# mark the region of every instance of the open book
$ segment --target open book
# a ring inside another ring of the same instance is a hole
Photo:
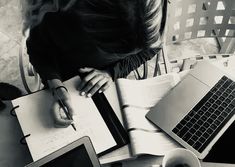
[[[80,82],[79,76],[69,80],[64,83],[70,93],[72,102],[76,111],[76,116],[77,120],[75,123],[77,128],[77,132],[70,126],[66,128],[55,128],[52,117],[50,113],[50,109],[54,99],[48,90],[44,90],[16,99],[12,101],[13,106],[19,106],[15,111],[23,133],[26,137],[26,141],[33,160],[36,161],[69,144],[84,136],[89,136],[97,154],[101,154],[109,150],[118,148],[126,144],[125,134],[123,135],[124,130],[117,118],[113,117],[112,111],[105,109],[109,108],[108,103],[98,105],[97,100],[99,100],[96,95],[96,100],[79,95],[79,93],[76,89],[76,85]],[[107,108],[102,110],[99,109],[100,105]],[[103,97],[102,94],[98,97]],[[117,132],[113,130],[119,130]]]
[[[138,80],[118,79],[117,84],[116,84],[122,108],[123,115],[126,128],[129,134],[130,140],[130,147],[132,156],[136,156],[142,154],[148,154],[162,156],[168,151],[176,147],[180,147],[175,141],[170,138],[158,128],[147,120],[145,116],[148,111],[152,107],[170,90],[177,84],[180,80],[179,74],[175,73],[169,74],[153,78],[142,80]]]

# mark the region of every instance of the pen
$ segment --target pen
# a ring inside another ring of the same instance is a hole
[[[65,106],[63,102],[58,95],[56,91],[55,90],[58,100],[58,102],[60,106],[63,110],[66,116],[69,120],[73,120],[68,111],[66,106]],[[71,123],[71,125],[76,132],[76,128],[74,124],[74,123]]]

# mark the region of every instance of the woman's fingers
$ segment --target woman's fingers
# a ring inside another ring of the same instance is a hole
[[[71,100],[65,100],[64,103],[69,113],[69,114],[71,117],[72,119],[76,114],[76,112],[75,111]]]
[[[108,81],[107,77],[106,79],[104,76],[101,80],[97,81],[93,87],[89,89],[88,94],[90,94],[92,97],[99,89],[100,91],[101,86],[102,88],[104,84],[105,85]]]
[[[72,120],[67,119],[67,118],[63,110],[57,102],[56,101],[53,105],[51,111],[52,109],[52,114],[55,124],[56,127],[67,127],[74,121]]]
[[[100,88],[99,93],[103,92],[109,88],[112,82],[113,81],[109,80]]]
[[[110,86],[112,79],[110,75],[107,71],[103,70],[99,70],[92,68],[83,68],[78,70],[80,71],[78,72],[88,73],[82,80],[78,87],[78,91],[79,90],[81,95],[85,95],[88,97],[90,97],[96,93],[94,92],[100,91],[98,92],[102,92],[104,91]]]
[[[98,75],[94,76],[91,80],[90,79],[87,83],[81,90],[81,92],[83,92],[88,96],[86,97],[90,97],[96,92],[91,92],[89,91],[93,89],[93,91],[96,90],[96,91],[100,89],[100,86],[101,88],[103,84],[107,81],[105,77],[101,75]]]
[[[95,70],[93,71],[92,71],[82,79],[80,84],[79,84],[77,89],[81,91],[92,78],[96,76],[96,74]]]

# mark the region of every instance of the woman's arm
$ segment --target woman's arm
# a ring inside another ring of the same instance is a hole
[[[53,24],[52,19],[48,20],[50,15],[45,15],[44,20],[38,25],[30,30],[30,34],[27,40],[27,49],[30,61],[36,70],[39,74],[45,86],[49,88],[54,98],[54,102],[51,108],[51,113],[55,123],[55,127],[66,127],[70,125],[73,121],[73,120],[68,119],[62,110],[58,102],[59,98],[67,108],[69,113],[72,118],[74,114],[74,109],[71,100],[70,95],[66,88],[63,84],[61,78],[58,68],[58,64],[57,59],[58,52],[51,38],[49,31],[50,25]]]
[[[60,79],[60,75],[57,67],[58,65],[56,55],[57,57],[58,52],[53,44],[54,44],[51,38],[50,37],[49,29],[51,24],[49,18],[48,20],[49,16],[45,15],[44,20],[38,25],[30,30],[30,34],[29,37],[26,42],[28,55],[29,55],[29,59],[31,63],[35,69],[39,74],[44,84],[47,84],[46,81],[52,79]]]

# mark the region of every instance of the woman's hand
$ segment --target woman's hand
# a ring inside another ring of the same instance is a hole
[[[52,93],[55,100],[55,101],[52,105],[51,111],[53,119],[54,119],[55,127],[67,127],[74,121],[72,120],[67,118],[64,111],[61,107],[59,103],[59,99],[61,100],[64,105],[67,109],[68,112],[72,119],[75,114],[73,106],[70,95],[66,88],[64,86],[60,86],[62,85],[62,82],[57,80],[55,83],[55,80],[50,80],[48,83],[50,88],[51,88]]]
[[[87,73],[87,75],[83,78],[81,82],[78,86],[78,89],[81,93],[81,95],[87,95],[85,96],[90,97],[93,96],[98,90],[100,94],[102,92],[103,92],[109,87],[112,82],[112,79],[111,74],[106,71],[102,70],[98,70],[93,68],[80,68],[79,71],[81,73]]]

